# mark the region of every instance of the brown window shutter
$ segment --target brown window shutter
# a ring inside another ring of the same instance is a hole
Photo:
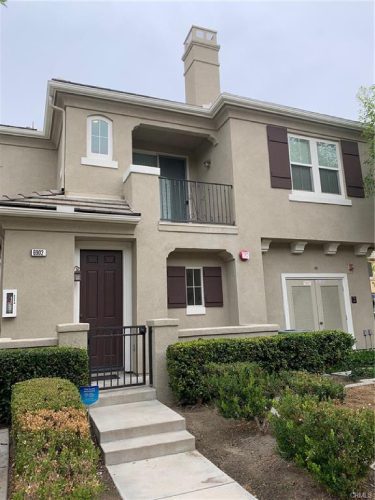
[[[177,267],[167,266],[167,286],[168,304],[168,308],[186,308],[186,290],[185,271],[185,267]]]
[[[204,267],[203,270],[204,294],[206,307],[223,307],[222,277],[222,272],[221,267]]]
[[[292,189],[291,172],[290,167],[288,143],[287,128],[282,127],[267,125],[267,134],[269,157],[269,161],[271,180],[271,187],[275,188]]]
[[[351,141],[341,141],[342,156],[347,190],[347,195],[353,197],[357,197],[364,198],[364,190],[361,166],[358,147],[358,143]]]

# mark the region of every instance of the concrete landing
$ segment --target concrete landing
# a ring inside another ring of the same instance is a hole
[[[182,430],[185,430],[185,419],[181,416],[158,401],[154,399],[149,401],[144,401],[94,408],[90,409],[90,415],[95,427],[98,438],[101,443],[133,437],[143,436],[157,433]]]
[[[134,462],[108,466],[108,469],[115,484],[122,497],[127,500],[155,500],[159,499],[200,500],[208,499],[217,500],[257,500],[231,478],[198,452],[192,451],[190,452],[182,453]]]
[[[100,396],[99,401],[92,406],[93,410],[94,409],[105,406],[111,406],[121,404],[151,400],[154,400],[156,397],[156,389],[146,386],[142,387],[127,388],[126,390],[123,388],[115,388],[111,390],[104,390],[100,391]]]

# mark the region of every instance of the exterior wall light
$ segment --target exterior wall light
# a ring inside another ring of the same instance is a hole
[[[80,267],[76,266],[74,268],[74,281],[76,282],[80,282],[81,280],[81,272]]]
[[[211,167],[211,160],[207,160],[203,162],[203,166],[208,169]]]

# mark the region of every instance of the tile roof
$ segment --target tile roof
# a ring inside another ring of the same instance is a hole
[[[138,217],[141,213],[134,212],[126,200],[99,199],[65,195],[64,190],[46,190],[48,191],[35,192],[26,195],[19,193],[15,195],[4,195],[0,197],[0,206],[48,210],[100,214],[116,215],[133,216]]]
[[[80,87],[89,88],[108,91],[126,95],[158,100],[164,102],[168,102],[177,103],[182,105],[191,106],[184,102],[152,96],[141,94],[124,91],[105,87],[98,86],[90,84],[85,84],[57,78],[52,78],[51,80],[56,82],[74,85]],[[197,105],[196,108],[202,107]]]

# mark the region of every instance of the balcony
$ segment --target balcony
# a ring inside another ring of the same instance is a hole
[[[182,180],[160,177],[160,194],[161,220],[173,222],[210,224],[231,225],[235,224],[233,212],[232,185]]]

